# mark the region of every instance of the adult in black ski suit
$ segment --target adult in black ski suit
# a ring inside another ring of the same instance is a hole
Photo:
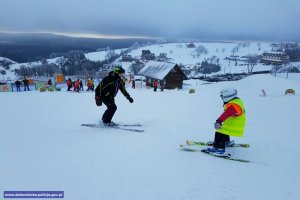
[[[122,78],[124,76],[125,70],[121,67],[115,67],[113,71],[108,74],[110,75],[107,76],[100,82],[95,91],[95,98],[97,106],[101,106],[102,102],[107,106],[107,110],[103,113],[102,120],[104,124],[106,124],[110,125],[115,112],[116,112],[117,108],[114,98],[117,95],[119,88],[123,95],[130,101],[128,102],[133,103],[133,100],[128,93],[125,88],[125,84]]]

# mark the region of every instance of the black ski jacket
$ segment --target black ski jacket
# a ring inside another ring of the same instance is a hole
[[[112,72],[110,72],[109,75],[104,78],[103,79],[98,85],[96,88],[95,92],[95,96],[101,97],[101,99],[112,98],[114,98],[117,94],[119,89],[127,99],[130,97],[129,93],[127,92],[125,88],[125,84],[121,78],[120,79],[119,75],[115,74]]]

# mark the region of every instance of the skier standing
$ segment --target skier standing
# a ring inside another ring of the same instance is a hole
[[[113,71],[110,72],[108,76],[107,76],[100,82],[96,88],[95,93],[95,98],[97,106],[101,106],[102,102],[107,106],[107,110],[104,113],[102,117],[102,121],[104,125],[109,126],[113,126],[117,125],[115,123],[111,121],[117,109],[114,98],[117,94],[119,89],[120,89],[124,96],[128,99],[130,103],[133,103],[133,100],[128,93],[125,88],[125,84],[122,79],[123,76],[124,78],[125,70],[121,67],[115,67]]]
[[[157,91],[158,85],[158,81],[156,79],[153,83],[154,91],[155,93]]]
[[[18,79],[15,83],[17,91],[21,92],[19,91],[22,91],[20,89],[21,81],[19,80]]]
[[[26,77],[23,81],[24,85],[24,91],[28,90],[29,91],[30,91],[29,86],[29,81]]]
[[[87,84],[87,88],[88,86],[87,91],[91,90],[92,84],[90,79],[88,79]]]
[[[67,91],[72,91],[70,90],[72,86],[72,81],[70,77],[67,81],[67,85],[68,87]]]
[[[80,86],[80,82],[78,78],[75,82],[74,87],[74,91],[79,92]]]
[[[83,91],[84,90],[83,87],[83,83],[81,79],[79,82],[80,87],[79,90]]]
[[[91,80],[91,90],[94,91],[94,81],[92,77]]]
[[[233,88],[228,88],[220,91],[220,95],[223,101],[224,105],[224,111],[216,121],[214,125],[215,129],[216,129],[214,141],[212,147],[207,148],[207,151],[218,156],[228,156],[225,152],[225,146],[233,146],[235,141],[230,141],[230,136],[242,137],[243,135],[246,121],[246,117],[244,105],[241,99],[237,97],[237,90]]]
[[[52,86],[52,80],[50,78],[48,81],[48,85],[51,86]]]

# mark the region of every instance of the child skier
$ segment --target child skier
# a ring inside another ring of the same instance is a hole
[[[243,135],[246,121],[246,117],[244,105],[241,99],[237,97],[237,90],[233,88],[228,88],[220,91],[220,95],[223,101],[224,105],[224,111],[216,121],[214,125],[215,129],[216,129],[214,141],[212,147],[207,148],[207,151],[212,154],[219,156],[231,156],[225,152],[225,147],[232,146],[234,145],[234,141],[230,141],[230,136],[242,137]]]

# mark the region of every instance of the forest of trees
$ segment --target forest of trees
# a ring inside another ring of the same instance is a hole
[[[7,70],[9,70],[10,66],[12,63],[11,61],[6,59],[2,59],[1,61],[0,59],[0,67],[2,67]]]
[[[294,48],[286,49],[285,52],[288,56],[289,54],[289,58],[291,62],[299,62],[300,60],[300,47],[296,47],[298,48]]]
[[[221,70],[221,65],[217,63],[213,63],[208,61],[210,60],[205,60],[201,62],[201,66],[202,67],[198,68],[198,72],[201,73],[206,74],[210,74],[214,72],[217,72]]]
[[[85,75],[94,75],[102,68],[104,64],[108,64],[111,63],[121,56],[126,54],[139,47],[149,45],[148,43],[142,44],[138,44],[137,42],[128,48],[124,50],[122,50],[120,54],[114,53],[116,52],[108,47],[106,49],[107,53],[104,61],[92,61],[85,58],[84,51],[80,50],[72,50],[66,53],[53,53],[49,56],[52,58],[61,57],[57,59],[55,64],[46,62],[48,61],[44,58],[39,58],[40,64],[36,64],[35,62],[29,63],[29,66],[22,65],[20,68],[15,70],[16,75],[24,77],[51,77],[57,73],[61,73],[65,76],[69,76],[76,75],[80,76]]]
[[[30,66],[21,65],[20,68],[15,70],[15,72],[18,76],[29,77],[51,77],[57,73],[61,73],[66,76],[75,75],[82,75],[91,74],[89,75],[95,74],[104,63],[105,62],[99,62],[91,61],[86,59],[83,51],[79,50],[73,50],[65,53],[63,57],[59,58],[56,63],[48,63],[46,59],[43,59],[40,64],[29,63]]]

